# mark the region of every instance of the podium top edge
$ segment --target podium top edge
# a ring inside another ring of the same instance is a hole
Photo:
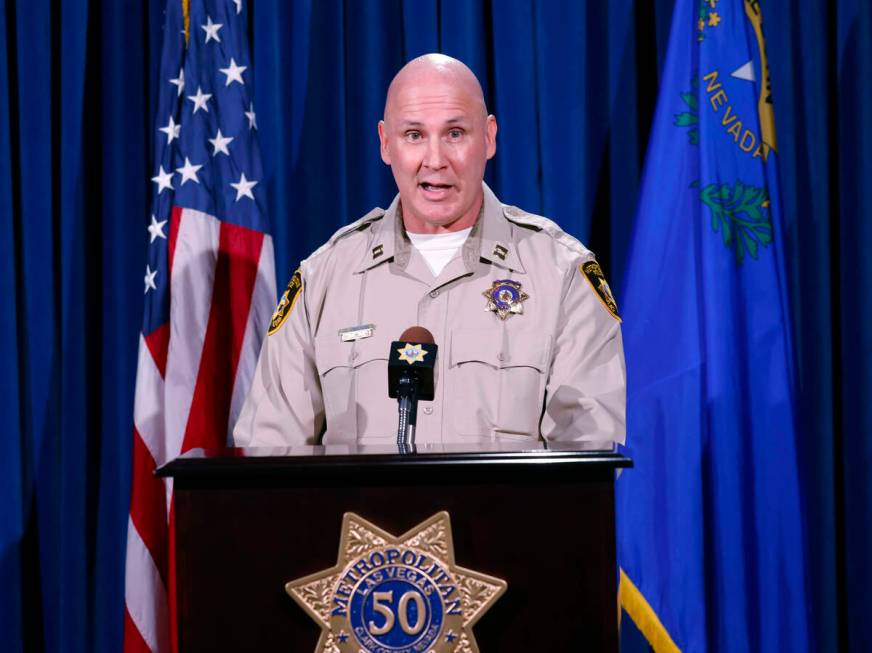
[[[590,448],[598,443],[560,443],[559,445],[541,444],[539,448],[495,448],[436,446],[421,447],[414,453],[400,453],[396,446],[318,446],[283,448],[248,448],[192,449],[160,467],[156,472],[158,476],[176,478],[218,474],[317,471],[323,472],[333,469],[366,468],[373,467],[407,470],[431,468],[502,467],[574,467],[580,470],[630,468],[634,462],[616,449]]]

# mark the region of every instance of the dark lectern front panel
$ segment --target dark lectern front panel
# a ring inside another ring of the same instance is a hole
[[[615,467],[627,466],[630,461],[616,454],[580,452],[442,453],[411,455],[287,455],[280,457],[253,457],[232,450],[197,454],[171,463],[161,473],[175,477],[177,569],[180,651],[314,651],[320,634],[317,624],[285,593],[284,583],[336,565],[343,513],[353,512],[398,536],[441,510],[450,513],[456,565],[504,579],[509,588],[473,628],[481,653],[505,653],[515,651],[617,651],[617,614],[613,488]]]

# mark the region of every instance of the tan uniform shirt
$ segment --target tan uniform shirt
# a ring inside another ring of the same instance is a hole
[[[625,368],[619,319],[607,307],[613,300],[604,279],[584,274],[583,264],[594,260],[591,252],[549,220],[502,205],[486,185],[483,212],[457,256],[435,278],[419,252],[411,244],[403,228],[398,196],[387,211],[377,209],[340,231],[300,265],[301,289],[285,309],[286,320],[265,339],[252,386],[234,431],[237,446],[283,446],[291,444],[390,444],[396,441],[397,401],[388,397],[387,362],[390,346],[408,326],[420,325],[431,331],[439,348],[436,364],[435,400],[419,402],[415,443],[472,443],[499,440],[579,440],[623,442],[625,435]],[[500,318],[484,295],[498,279],[516,281],[527,298],[520,302],[523,311]],[[343,342],[340,330],[373,324],[372,336]]]

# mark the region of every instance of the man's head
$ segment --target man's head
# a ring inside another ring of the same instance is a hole
[[[480,84],[470,69],[460,61],[440,54],[428,54],[412,60],[397,73],[388,90],[383,120],[378,125],[382,160],[391,167],[399,192],[406,229],[414,233],[435,233],[460,230],[472,226],[477,218],[483,199],[481,184],[486,163],[495,154],[497,126],[494,116],[487,113]]]

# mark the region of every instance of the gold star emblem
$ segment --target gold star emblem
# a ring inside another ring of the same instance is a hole
[[[717,12],[709,12],[708,17],[708,25],[712,27],[717,27],[721,19]]]
[[[455,562],[449,514],[443,510],[397,538],[352,512],[344,514],[337,563],[334,567],[287,583],[286,591],[323,629],[314,653],[373,653],[386,650],[423,651],[430,653],[479,653],[471,628],[507,588],[505,581],[457,566]]]
[[[422,362],[427,353],[420,344],[413,345],[407,342],[405,346],[397,349],[399,356],[399,360],[405,361],[410,365],[416,362]]]

